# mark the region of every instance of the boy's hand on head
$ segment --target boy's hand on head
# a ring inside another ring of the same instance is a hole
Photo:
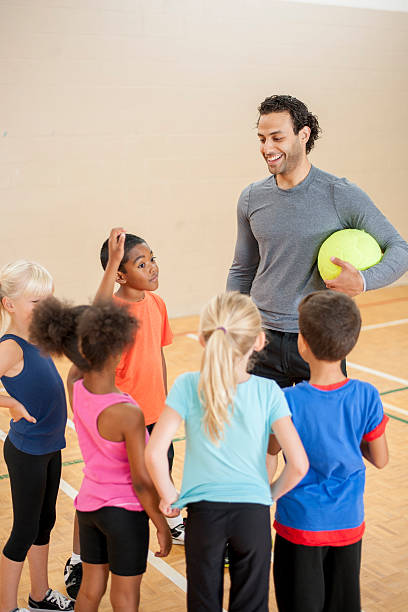
[[[118,273],[121,262],[124,256],[125,232],[124,228],[120,227],[112,228],[108,241],[108,259],[104,274],[94,299],[94,303],[97,303],[111,300],[115,289],[115,283],[118,278]]]
[[[170,552],[172,545],[172,539],[170,529],[166,524],[165,528],[157,530],[157,537],[160,550],[154,553],[156,557],[163,557],[167,556]]]
[[[352,264],[332,256],[331,261],[336,265],[341,267],[341,273],[334,279],[325,281],[326,287],[331,290],[344,293],[350,297],[353,297],[363,292],[364,288],[364,282],[359,270],[355,268]]]
[[[35,417],[31,416],[24,406],[19,402],[16,401],[14,405],[9,409],[13,422],[17,422],[23,418],[29,422],[33,423],[37,423]]]
[[[119,266],[123,258],[124,254],[125,232],[124,228],[120,227],[116,228],[113,228],[110,233],[108,244],[109,258],[109,262],[117,264]]]

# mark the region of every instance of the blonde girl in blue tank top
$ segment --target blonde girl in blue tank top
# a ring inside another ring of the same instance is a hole
[[[184,505],[188,510],[185,545],[187,569],[187,602],[189,612],[221,612],[223,598],[223,565],[225,546],[229,551],[231,585],[229,597],[229,610],[236,612],[267,612],[271,553],[270,505],[298,483],[308,471],[308,460],[298,435],[292,423],[288,406],[282,392],[274,381],[247,374],[247,366],[251,354],[263,348],[265,339],[258,310],[248,296],[231,292],[218,295],[207,304],[202,313],[200,323],[200,341],[204,348],[200,372],[190,372],[182,375],[175,382],[167,398],[167,405],[157,424],[146,449],[146,463],[161,498],[160,507],[165,516],[175,516]],[[179,496],[168,474],[166,459],[167,448],[183,419],[186,433],[186,447],[182,488]],[[282,473],[270,487],[266,460],[269,438],[273,431],[284,449],[286,464]]]
[[[28,604],[30,610],[74,610],[74,602],[49,587],[47,570],[50,534],[55,522],[55,508],[61,473],[61,449],[65,447],[65,428],[67,416],[64,385],[50,357],[42,355],[37,347],[29,341],[29,328],[34,306],[53,292],[53,281],[49,273],[39,264],[21,260],[5,265],[0,271],[1,320],[2,326],[0,337],[0,378],[9,396],[1,394],[0,405],[9,410],[11,418],[10,429],[4,444],[4,455],[9,474],[13,505],[13,528],[3,550],[0,563],[0,612],[21,611],[27,608],[17,608],[17,592],[24,561],[27,555],[30,567],[31,587]]]

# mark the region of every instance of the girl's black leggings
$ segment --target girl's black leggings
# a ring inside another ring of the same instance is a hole
[[[221,612],[223,608],[224,558],[226,545],[228,544],[229,568],[231,582],[228,608],[229,612],[268,612],[269,582],[271,559],[271,539],[270,510],[269,506],[253,503],[235,503],[202,501],[189,504],[185,536],[185,548],[187,572],[187,608],[189,612]]]
[[[7,437],[4,444],[4,456],[9,473],[11,489],[13,510],[13,527],[9,538],[3,550],[3,554],[11,560],[19,562],[24,561],[28,551],[33,544],[39,546],[48,544],[50,539],[50,533],[55,523],[56,515],[56,502],[61,474],[61,450],[43,455],[34,455],[25,453],[16,448]]]

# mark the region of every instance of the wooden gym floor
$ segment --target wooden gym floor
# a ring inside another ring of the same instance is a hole
[[[349,375],[373,383],[381,392],[386,413],[391,417],[386,431],[390,450],[390,464],[381,472],[367,465],[366,510],[366,533],[363,540],[363,555],[361,576],[362,590],[362,607],[365,612],[406,612],[408,605],[407,567],[408,563],[408,490],[407,485],[408,449],[407,444],[408,418],[408,285],[375,291],[356,298],[363,316],[363,327],[359,341],[348,360]],[[67,447],[63,452],[63,479],[57,505],[57,522],[52,535],[49,569],[51,586],[64,592],[63,570],[66,561],[72,550],[73,498],[80,486],[83,466],[75,432],[67,426]],[[159,561],[150,555],[148,569],[142,583],[141,612],[179,612],[185,610],[185,572],[183,546],[174,546],[168,558]],[[175,337],[173,345],[165,349],[170,385],[181,372],[198,369],[202,350],[195,337],[199,317],[186,317],[172,320],[171,324]],[[3,545],[10,531],[12,516],[9,485],[5,463],[1,455],[0,464],[0,537]],[[174,479],[178,487],[181,482],[184,451],[183,431],[180,430],[175,446]],[[25,566],[19,592],[19,606],[26,606],[29,587],[28,568]],[[8,429],[8,416],[3,409],[0,419],[1,437]],[[106,594],[99,609],[104,612],[112,609]],[[271,580],[270,611],[276,610],[272,580]],[[67,370],[67,362],[60,361],[58,365],[63,376]],[[150,550],[155,550],[155,537],[152,533]],[[228,572],[225,571],[225,583],[228,588]],[[227,596],[223,605],[227,609]]]

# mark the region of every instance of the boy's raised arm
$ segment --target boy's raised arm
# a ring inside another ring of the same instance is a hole
[[[124,255],[125,230],[122,228],[113,228],[110,233],[108,244],[109,254],[109,259],[100,284],[94,299],[94,304],[103,301],[110,300],[112,297],[119,267]]]

